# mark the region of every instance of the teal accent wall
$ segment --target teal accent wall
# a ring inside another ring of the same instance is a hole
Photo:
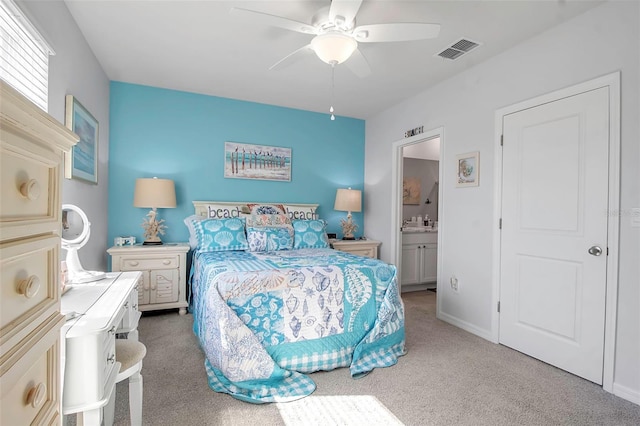
[[[143,239],[142,222],[149,209],[133,208],[134,185],[137,178],[157,177],[175,180],[177,209],[159,209],[159,218],[165,219],[168,230],[162,238],[166,242],[188,241],[188,231],[182,220],[193,213],[193,200],[319,203],[319,216],[328,222],[327,231],[340,234],[340,221],[347,213],[333,211],[336,189],[349,187],[362,190],[364,185],[364,158],[365,124],[363,120],[341,117],[332,121],[324,114],[211,96],[111,81],[110,92],[110,143],[109,162],[108,245],[112,244],[115,236],[134,235],[140,243]],[[228,141],[292,148],[292,177],[290,182],[224,178],[224,144]],[[356,236],[363,235],[363,213],[353,213],[354,219],[360,227]]]

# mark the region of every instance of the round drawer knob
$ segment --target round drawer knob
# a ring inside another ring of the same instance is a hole
[[[24,295],[27,299],[34,297],[38,292],[40,288],[40,281],[38,277],[33,275],[26,279],[20,281],[18,285],[18,293]]]
[[[44,401],[46,396],[46,386],[41,382],[29,390],[27,396],[27,404],[32,406],[32,407],[36,408],[41,405]]]
[[[161,262],[165,265],[167,265],[171,264],[171,261],[167,259],[166,259]]]
[[[137,261],[132,261],[128,262],[130,264],[128,265],[134,266],[138,266],[139,264],[139,262]]]
[[[41,189],[40,185],[37,180],[31,178],[30,180],[20,185],[20,192],[22,196],[30,200],[35,200],[39,197],[41,193]]]

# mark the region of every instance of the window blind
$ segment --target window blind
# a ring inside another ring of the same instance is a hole
[[[49,55],[55,54],[37,30],[13,0],[0,0],[0,77],[9,84],[45,111],[48,109],[48,63]]]

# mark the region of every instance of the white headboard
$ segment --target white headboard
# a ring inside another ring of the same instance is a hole
[[[247,204],[281,204],[290,211],[311,211],[315,213],[320,204],[283,203],[267,202],[235,202],[213,201],[193,201],[194,208],[196,216],[211,217],[210,212],[213,209],[224,211],[226,209],[230,215],[226,217],[236,217],[241,213],[249,213],[247,206]],[[231,215],[231,212],[238,212],[233,215]]]

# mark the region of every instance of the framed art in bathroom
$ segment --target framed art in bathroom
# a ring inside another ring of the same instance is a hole
[[[419,178],[412,177],[403,178],[403,205],[419,205],[420,203],[421,182],[420,182]]]
[[[464,187],[479,186],[479,151],[457,155],[456,184],[457,187]]]

